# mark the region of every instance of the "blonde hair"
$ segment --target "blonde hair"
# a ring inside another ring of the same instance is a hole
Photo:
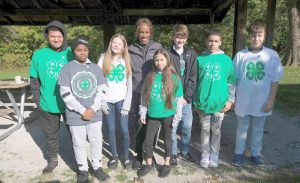
[[[173,26],[172,32],[172,36],[176,38],[176,37],[181,38],[183,39],[188,38],[189,33],[188,28],[186,25],[182,24],[177,24]]]
[[[105,52],[103,60],[103,64],[102,69],[104,73],[106,76],[112,71],[112,67],[111,66],[114,56],[111,49],[113,40],[115,38],[120,38],[122,41],[124,45],[123,51],[122,51],[121,55],[125,62],[126,76],[127,79],[130,74],[131,76],[131,70],[130,57],[129,55],[127,42],[125,38],[122,34],[116,34],[114,35],[113,35],[109,43],[109,45],[106,52]]]
[[[150,30],[150,34],[152,39],[153,32],[154,30],[152,22],[151,23],[150,19],[146,18],[139,18],[136,22],[136,30],[135,34],[136,38],[138,38],[139,30],[141,25],[146,24],[148,27],[149,25]]]

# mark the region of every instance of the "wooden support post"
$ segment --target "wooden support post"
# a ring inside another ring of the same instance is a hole
[[[247,0],[238,0],[235,4],[235,8],[234,25],[234,29],[233,48],[233,57],[236,53],[236,52],[244,48],[245,46],[246,29],[247,17]]]
[[[111,37],[115,34],[114,25],[112,24],[104,24],[103,27],[103,32],[104,50],[105,52],[109,44]]]
[[[270,48],[274,47],[273,46],[274,29],[275,16],[276,8],[276,0],[268,0],[267,15],[267,20],[266,24],[267,24],[266,36],[266,40],[265,45]]]
[[[214,17],[215,19],[214,14],[211,10],[210,15],[210,29],[213,29],[214,27]]]

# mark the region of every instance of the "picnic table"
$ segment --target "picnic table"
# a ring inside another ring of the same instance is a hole
[[[17,121],[14,121],[12,118],[11,120],[15,122],[12,126],[7,129],[5,129],[4,133],[0,133],[0,140],[2,140],[11,134],[15,131],[19,129],[24,121],[24,114],[25,94],[25,87],[29,85],[29,81],[23,81],[19,83],[16,83],[15,80],[0,80],[0,90],[5,92],[7,95],[9,99],[10,105],[1,101],[1,97],[0,100],[0,126],[1,124],[1,118],[10,114],[15,114],[17,118],[16,117]],[[13,89],[21,89],[21,97],[19,107],[18,105],[11,91],[11,90],[15,90]]]

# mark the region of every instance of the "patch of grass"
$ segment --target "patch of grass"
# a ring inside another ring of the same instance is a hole
[[[123,171],[119,171],[117,175],[116,176],[116,180],[119,182],[125,182],[128,178],[125,172]]]
[[[264,177],[252,177],[254,176],[248,177],[239,177],[239,180],[229,181],[225,181],[228,183],[299,183],[300,181],[300,174],[284,173],[280,173],[276,172],[278,173],[273,173],[272,175]]]
[[[277,96],[276,106],[280,109],[284,111],[288,114],[293,116],[297,114],[300,109],[300,97],[299,93],[300,89],[300,67],[284,67],[284,76],[282,80],[280,81]]]
[[[185,175],[190,175],[194,174],[195,171],[196,170],[187,166],[177,166],[173,168],[172,169],[173,174],[178,176],[179,175],[183,175],[187,176]]]
[[[21,75],[22,78],[29,78],[29,67],[23,67],[25,68],[12,69],[0,70],[1,75],[0,76],[0,80],[2,80],[15,79],[13,78],[17,75]]]

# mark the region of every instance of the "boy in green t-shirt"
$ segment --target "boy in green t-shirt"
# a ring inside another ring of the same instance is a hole
[[[225,55],[219,48],[222,42],[222,34],[216,30],[210,30],[206,36],[206,41],[207,51],[197,57],[198,65],[198,76],[195,98],[193,103],[198,114],[199,114],[201,126],[201,147],[202,155],[200,163],[200,166],[204,168],[213,167],[218,167],[221,131],[221,125],[224,117],[224,113],[230,109],[234,101],[234,89],[235,77],[233,69],[233,63],[229,56]]]
[[[43,173],[48,173],[54,171],[52,170],[58,166],[58,134],[60,126],[60,119],[65,110],[65,105],[60,96],[59,90],[57,86],[57,80],[62,66],[69,62],[74,57],[69,47],[67,49],[67,35],[64,26],[61,22],[54,20],[47,25],[45,29],[44,34],[49,46],[45,48],[42,48],[34,52],[29,70],[31,91],[33,95],[33,101],[36,103],[42,128],[45,134],[47,147],[48,165],[43,169]]]

